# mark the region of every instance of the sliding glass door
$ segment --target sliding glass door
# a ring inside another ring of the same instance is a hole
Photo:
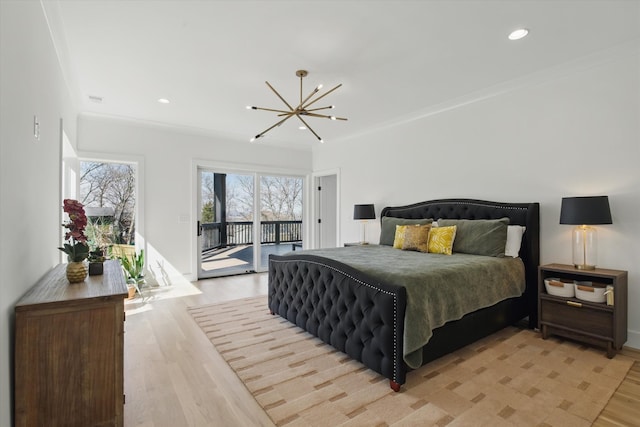
[[[279,254],[302,248],[302,223],[304,178],[300,177],[267,175],[256,173],[228,173],[206,169],[198,169],[198,176],[198,217],[199,278],[205,278],[268,270],[268,255]]]
[[[250,174],[235,174],[221,173],[210,170],[199,169],[199,220],[198,224],[199,244],[199,278],[204,278],[245,273],[254,272],[254,218],[254,176]]]
[[[302,248],[303,185],[304,181],[302,177],[282,176],[274,176],[260,175],[259,180],[260,228],[261,232],[260,259],[260,271],[268,271],[268,254],[280,254]]]

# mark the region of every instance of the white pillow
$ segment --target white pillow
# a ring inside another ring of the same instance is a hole
[[[519,256],[519,252],[523,235],[527,227],[516,225],[509,225],[507,229],[507,237],[505,249],[505,256],[515,258]]]

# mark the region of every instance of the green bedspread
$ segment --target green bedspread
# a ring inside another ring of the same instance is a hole
[[[420,368],[422,361],[422,348],[429,340],[432,335],[432,330],[450,321],[459,319],[466,314],[482,308],[490,306],[504,299],[519,296],[524,292],[525,286],[524,265],[520,259],[508,257],[503,258],[455,253],[451,255],[431,254],[394,249],[389,246],[368,245],[341,248],[306,250],[298,253],[320,256],[336,260],[365,272],[387,283],[405,286],[407,293],[407,305],[404,328],[404,360],[410,368]]]

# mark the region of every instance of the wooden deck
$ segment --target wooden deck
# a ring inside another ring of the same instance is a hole
[[[238,245],[211,251],[203,257],[201,269],[206,272],[218,276],[244,273],[253,271],[253,249],[251,245]],[[261,265],[267,266],[268,262],[268,256],[271,254],[281,255],[302,247],[299,241],[294,243],[266,244],[261,244]]]

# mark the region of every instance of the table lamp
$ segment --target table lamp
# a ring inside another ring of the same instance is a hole
[[[366,227],[368,220],[375,219],[375,209],[373,204],[355,204],[354,207],[354,220],[360,220],[362,223],[362,234],[360,244],[363,245],[369,244],[366,240]]]
[[[612,224],[612,220],[608,198],[608,196],[588,196],[586,197],[566,197],[562,199],[560,218],[560,224],[566,224],[577,225],[572,234],[572,243],[573,263],[576,269],[591,270],[595,269],[597,256],[597,233],[595,228],[590,225],[607,224]]]

